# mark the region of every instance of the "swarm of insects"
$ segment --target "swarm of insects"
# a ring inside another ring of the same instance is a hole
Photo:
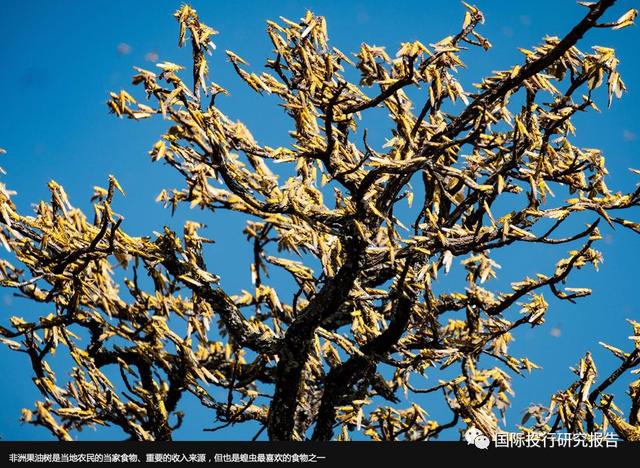
[[[157,200],[173,210],[182,203],[211,212],[229,210],[246,215],[245,233],[253,258],[250,290],[226,292],[205,254],[207,242],[198,222],[187,222],[180,234],[167,229],[144,238],[126,234],[126,223],[112,208],[113,198],[125,193],[113,177],[105,188],[96,187],[90,216],[73,207],[60,184],[50,182],[51,199],[37,205],[34,216],[17,213],[10,190],[0,184],[0,241],[11,254],[0,260],[0,283],[32,301],[49,305],[50,313],[31,321],[15,316],[0,331],[0,341],[28,357],[43,400],[22,414],[25,422],[44,426],[61,440],[73,440],[74,432],[88,426],[116,426],[135,440],[169,440],[186,416],[179,410],[182,396],[189,393],[210,411],[216,429],[256,421],[272,440],[348,439],[354,429],[375,440],[430,440],[444,432],[472,426],[490,438],[503,429],[502,420],[510,405],[511,375],[531,373],[538,365],[509,351],[514,329],[542,325],[549,310],[545,295],[573,303],[591,290],[567,285],[574,270],[599,266],[600,221],[640,232],[640,224],[620,216],[640,204],[640,189],[625,194],[607,188],[605,159],[600,150],[575,146],[573,116],[596,109],[594,90],[605,87],[609,103],[625,91],[614,50],[602,47],[581,51],[575,45],[593,27],[619,29],[633,23],[635,9],[608,23],[602,19],[615,0],[603,0],[586,5],[587,13],[564,38],[550,37],[523,53],[522,64],[494,73],[466,90],[456,76],[466,49],[492,47],[478,31],[485,18],[478,8],[468,5],[459,31],[434,43],[404,42],[396,53],[366,44],[350,56],[329,44],[326,19],[309,12],[298,22],[283,18],[266,26],[275,52],[259,75],[235,52],[226,51],[230,65],[254,92],[276,96],[292,123],[291,144],[280,147],[261,146],[246,126],[222,113],[215,100],[228,91],[209,79],[208,58],[216,31],[203,23],[190,5],[178,9],[179,45],[192,48],[191,69],[169,62],[158,63],[156,72],[138,68],[132,83],[142,90],[139,100],[126,91],[113,92],[107,105],[115,115],[136,120],[160,116],[171,125],[150,150],[151,159],[170,165],[183,178],[183,187],[161,192]],[[621,362],[620,367],[601,379],[589,354],[576,366],[577,383],[553,396],[550,407],[532,406],[526,416],[527,430],[589,432],[612,426],[625,440],[639,440],[640,380],[630,384],[631,411],[624,417],[606,391],[621,375],[640,366],[640,324],[633,322],[632,352],[605,345]],[[506,291],[491,286],[500,267],[494,252],[524,244],[566,245],[566,255],[546,271],[513,283]],[[391,130],[385,146],[376,147],[367,140],[366,116],[376,109],[387,113]],[[422,393],[440,393],[452,419],[437,422],[415,400]],[[467,274],[455,292],[438,292],[438,282],[456,269]],[[59,352],[68,353],[76,364],[67,374],[55,374],[50,363]],[[289,298],[267,274],[281,269],[297,287]],[[416,383],[425,374],[438,383],[425,389]],[[291,166],[291,176],[284,178],[276,163]],[[573,221],[578,214],[591,220],[585,227]],[[345,78],[359,73],[358,83]]]

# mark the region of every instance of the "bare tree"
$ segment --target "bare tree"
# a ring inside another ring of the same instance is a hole
[[[132,83],[144,89],[147,101],[139,102],[127,92],[112,93],[108,105],[113,114],[138,120],[160,115],[172,125],[150,151],[152,159],[169,165],[184,179],[184,188],[162,191],[157,200],[174,209],[182,202],[212,213],[226,209],[246,215],[245,233],[253,256],[252,289],[232,296],[206,264],[200,223],[187,222],[181,235],[168,229],[143,238],[126,234],[123,219],[112,210],[112,200],[121,189],[115,178],[95,189],[93,214],[87,216],[71,205],[61,185],[50,182],[51,200],[37,205],[35,217],[18,213],[4,184],[0,192],[0,239],[11,255],[0,262],[1,284],[34,302],[47,304],[51,313],[32,322],[12,316],[10,328],[0,327],[1,341],[29,358],[43,400],[23,414],[24,421],[43,426],[64,441],[86,426],[118,426],[133,439],[168,441],[184,419],[179,404],[184,393],[194,395],[219,423],[210,431],[256,420],[272,440],[349,438],[349,430],[358,429],[374,440],[428,440],[445,430],[473,426],[489,437],[501,431],[500,420],[509,406],[511,373],[524,374],[538,367],[526,357],[511,356],[508,348],[515,328],[540,326],[548,312],[543,290],[564,301],[574,302],[591,291],[566,285],[573,271],[601,262],[599,221],[640,232],[640,225],[619,216],[640,204],[640,189],[627,193],[614,192],[604,183],[607,172],[602,151],[574,146],[573,116],[597,108],[593,94],[599,86],[607,89],[609,103],[625,91],[614,50],[598,46],[585,53],[575,45],[592,27],[617,29],[633,24],[635,9],[609,23],[603,17],[616,0],[585,4],[586,14],[564,38],[550,37],[524,53],[523,63],[485,78],[469,93],[455,77],[466,48],[491,46],[477,30],[485,19],[477,8],[467,5],[461,30],[427,47],[419,42],[403,43],[393,58],[383,48],[364,44],[352,58],[329,44],[325,19],[309,12],[299,21],[268,22],[267,33],[275,49],[264,73],[254,74],[236,53],[226,51],[236,74],[258,93],[275,95],[292,122],[291,145],[274,148],[259,144],[244,125],[221,112],[215,101],[226,89],[208,81],[208,55],[214,30],[202,23],[189,5],[178,10],[179,45],[190,44],[193,55],[189,79],[181,78],[183,66],[159,62],[160,74],[138,68]],[[599,383],[591,356],[580,361],[577,383],[553,397],[550,407],[529,409],[530,430],[588,432],[612,426],[626,440],[639,440],[640,383],[632,383],[629,419],[620,415],[607,388],[622,375],[640,366],[640,325],[634,322],[633,351],[627,352],[606,345],[621,361],[620,367]],[[488,290],[498,267],[493,253],[521,243],[548,245],[567,244],[568,254],[549,270],[512,284],[508,291]],[[390,136],[383,148],[374,148],[367,139],[366,117],[376,107],[388,112]],[[451,413],[451,420],[432,421],[415,399],[429,392],[440,392]],[[456,293],[436,293],[437,280],[461,263],[467,275]],[[416,374],[435,376],[452,365],[460,374],[425,389],[414,387]],[[55,353],[68,352],[76,364],[67,375],[55,376],[50,363]],[[285,271],[297,288],[291,299],[267,275],[276,268]],[[285,180],[271,163],[289,164],[296,175]],[[347,80],[348,68],[358,69],[359,83]],[[583,229],[575,219],[586,214],[592,221]],[[119,370],[119,378],[107,378],[106,368]],[[215,388],[225,388],[223,400],[212,395]]]

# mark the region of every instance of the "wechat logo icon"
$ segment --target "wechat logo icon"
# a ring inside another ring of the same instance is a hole
[[[488,449],[490,443],[490,439],[481,432],[481,431],[474,427],[470,427],[464,434],[464,438],[467,442],[468,445],[472,444],[479,449],[483,450]]]

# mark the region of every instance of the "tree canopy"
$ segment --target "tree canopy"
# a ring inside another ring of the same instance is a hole
[[[624,216],[640,203],[640,188],[626,194],[607,187],[605,158],[600,150],[575,146],[573,117],[596,110],[597,88],[605,88],[608,105],[625,91],[614,49],[595,46],[585,52],[575,46],[591,28],[619,29],[632,24],[637,12],[632,9],[613,22],[603,18],[616,0],[602,0],[585,5],[585,16],[563,37],[545,37],[539,45],[523,51],[522,64],[494,73],[466,89],[456,75],[469,48],[490,49],[491,43],[478,31],[485,20],[481,11],[468,4],[459,31],[434,43],[406,42],[394,53],[366,43],[352,56],[330,45],[326,19],[309,12],[299,21],[268,21],[267,33],[275,51],[259,75],[235,52],[225,51],[238,76],[256,93],[274,95],[291,121],[290,143],[276,148],[259,144],[245,125],[222,112],[216,103],[228,91],[210,80],[207,54],[213,52],[215,30],[201,22],[195,10],[186,4],[175,13],[179,26],[178,45],[192,48],[189,70],[170,62],[158,63],[159,73],[138,68],[132,83],[142,90],[138,99],[125,90],[111,93],[107,106],[115,115],[135,120],[160,117],[171,123],[151,149],[151,158],[172,167],[184,182],[181,188],[162,190],[157,200],[173,210],[182,204],[209,212],[232,211],[245,215],[253,288],[249,291],[226,291],[206,259],[207,239],[200,235],[202,223],[187,221],[181,233],[166,230],[139,237],[126,234],[127,222],[112,209],[113,198],[125,193],[114,177],[94,191],[92,214],[73,207],[60,184],[50,181],[51,200],[39,202],[33,215],[19,213],[5,184],[0,185],[0,240],[9,253],[0,262],[0,284],[32,302],[45,303],[51,312],[31,322],[16,316],[0,332],[0,341],[28,357],[42,400],[23,412],[23,421],[43,426],[63,441],[87,426],[117,426],[133,440],[168,440],[188,416],[179,409],[183,394],[194,395],[217,423],[215,430],[252,421],[258,422],[272,440],[349,439],[354,429],[375,440],[428,440],[460,427],[475,427],[490,438],[502,431],[501,420],[510,405],[512,374],[527,374],[539,366],[525,356],[513,356],[508,348],[515,328],[540,326],[549,312],[544,293],[572,303],[592,292],[569,282],[574,271],[601,263],[599,222],[640,231],[640,225]],[[576,366],[576,384],[552,396],[548,407],[532,406],[521,426],[525,431],[586,433],[612,426],[624,440],[640,440],[640,379],[630,384],[630,408],[622,412],[607,389],[622,375],[640,367],[640,324],[633,321],[630,352],[605,345],[620,361],[620,366],[600,378],[589,353]],[[566,255],[547,270],[513,283],[508,291],[492,287],[500,267],[493,257],[497,251],[524,244],[566,245]],[[367,116],[382,109],[388,117],[389,136],[383,148],[367,141]],[[419,394],[437,392],[451,412],[451,419],[436,422],[416,401]],[[456,292],[436,293],[437,282],[459,265],[467,272]],[[76,364],[66,375],[55,374],[50,362],[60,352],[68,352]],[[290,298],[268,274],[282,269],[297,287]],[[417,389],[415,375],[435,377],[436,386]],[[213,390],[222,388],[226,398],[215,397]]]

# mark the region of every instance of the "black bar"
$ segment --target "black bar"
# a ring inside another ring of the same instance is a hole
[[[0,466],[5,467],[49,464],[110,466],[117,465],[225,466],[229,467],[268,464],[299,466],[347,466],[351,468],[362,468],[366,466],[392,468],[416,468],[439,465],[447,467],[459,466],[462,460],[469,459],[474,462],[503,460],[517,462],[527,459],[527,463],[540,459],[556,459],[568,456],[587,459],[592,462],[597,458],[612,461],[637,455],[640,444],[618,443],[617,447],[527,448],[506,448],[491,446],[484,450],[461,442],[234,442],[13,442],[1,441],[0,446]]]

